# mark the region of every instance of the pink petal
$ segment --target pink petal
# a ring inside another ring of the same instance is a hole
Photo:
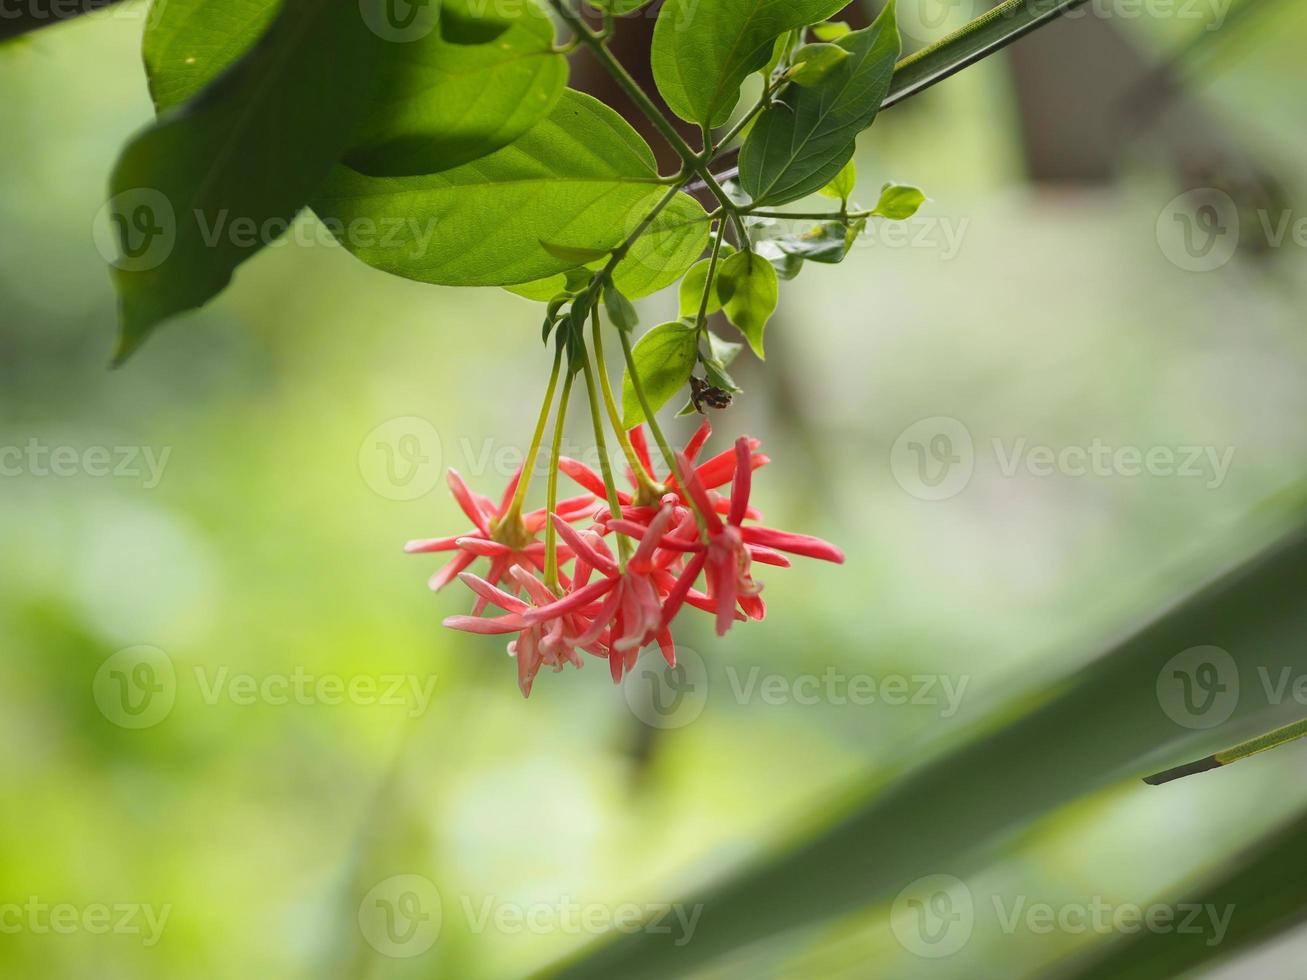
[[[470,489],[457,471],[451,468],[448,472],[447,477],[448,483],[455,498],[467,515],[487,538],[491,534],[486,515],[483,512],[480,505],[475,499]]]
[[[459,579],[481,598],[496,605],[510,613],[519,614],[527,611],[530,607],[524,602],[487,581],[471,573],[465,572],[460,574]]]
[[[443,538],[414,540],[406,543],[404,550],[409,554],[432,553],[453,550],[458,547],[457,542],[461,537],[467,537],[467,535],[457,535]]]
[[[752,470],[749,464],[751,451],[748,438],[741,436],[735,444],[736,463],[731,495],[731,502],[728,523],[738,526],[744,518],[747,510],[751,487]]]
[[[444,627],[484,635],[502,635],[521,631],[525,626],[520,617],[512,615],[494,618],[484,618],[472,616],[460,615],[446,618],[443,622]]]
[[[476,560],[477,556],[467,552],[460,552],[460,554],[443,567],[431,577],[428,584],[430,589],[435,592],[439,592],[461,572],[469,566]]]
[[[745,541],[751,544],[759,544],[782,551],[839,564],[844,562],[845,556],[839,548],[819,538],[762,527],[748,526],[740,529]]]

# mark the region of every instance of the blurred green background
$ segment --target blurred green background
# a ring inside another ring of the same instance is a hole
[[[1303,10],[1285,4],[1226,39],[1185,18],[1085,18],[1055,29],[1063,42],[1085,23],[1107,23],[1152,63],[1211,35],[1180,77],[1205,126],[1184,128],[1183,158],[1156,116],[1121,141],[1110,176],[1032,180],[1031,133],[1092,110],[1091,75],[1062,80],[1057,98],[1020,98],[1011,63],[998,57],[883,117],[859,145],[864,201],[888,178],[921,185],[933,199],[900,239],[880,228],[838,268],[810,266],[784,290],[765,365],[739,365],[746,396],[716,419],[715,448],[748,431],[774,459],[755,484],[768,523],[836,540],[850,561],[764,573],[771,616],[716,640],[704,616],[681,630],[687,662],[704,665],[688,709],[669,721],[610,683],[604,665],[542,678],[524,703],[500,642],[441,630],[467,596],[425,590],[436,561],[402,554],[406,539],[455,533],[466,523],[443,486],[449,466],[495,497],[528,441],[548,367],[533,306],[499,290],[454,291],[388,278],[311,235],[258,255],[215,304],[164,329],[123,370],[109,371],[116,303],[91,232],[118,147],[152,115],[140,64],[141,6],[98,15],[0,48],[0,317],[0,447],[10,448],[0,482],[0,759],[0,905],[149,906],[165,919],[160,930],[43,929],[28,911],[0,918],[0,974],[16,977],[515,977],[602,936],[563,917],[572,905],[607,923],[624,903],[666,903],[826,819],[848,786],[880,783],[1024,708],[1131,626],[1299,520],[1307,426],[1304,242],[1247,249],[1209,273],[1177,266],[1166,210],[1177,196],[1257,160],[1295,200],[1307,146],[1301,115]],[[971,884],[973,891],[1050,903],[1148,903],[1169,886],[1303,805],[1303,750],[1292,748],[1163,790],[1119,785],[1044,820]],[[1031,977],[1093,935],[1001,929],[991,914],[950,958],[925,959],[898,943],[883,909],[741,953],[719,967],[720,976]],[[1211,447],[1230,467],[1192,477],[1004,473],[1013,446],[1088,447],[1097,439],[1113,447]],[[929,442],[942,417],[971,440],[974,473],[946,499],[928,500],[904,454],[906,431]],[[439,891],[439,937],[399,947],[360,904],[407,890],[416,875]],[[124,716],[113,705],[115,653],[145,646],[167,684],[167,716]],[[933,683],[920,705],[807,696],[802,677]],[[1298,977],[1305,939],[1262,952],[1249,976]],[[303,704],[240,685],[317,681]],[[70,447],[69,476],[46,471],[36,453]],[[673,297],[644,303],[646,325],[674,316]],[[574,412],[573,454],[588,447],[586,421]],[[101,446],[123,472],[96,476]]]

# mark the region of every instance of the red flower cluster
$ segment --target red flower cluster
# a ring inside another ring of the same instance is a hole
[[[647,503],[637,494],[617,493],[621,516],[612,513],[602,477],[580,462],[563,458],[558,467],[590,493],[558,503],[555,512],[533,511],[516,522],[506,520],[521,474],[515,475],[499,505],[470,491],[456,473],[449,473],[454,495],[476,527],[465,535],[409,543],[408,552],[458,551],[457,556],[431,579],[437,591],[457,576],[478,596],[473,615],[447,618],[446,627],[482,634],[517,635],[507,649],[517,660],[520,689],[528,697],[540,667],[582,666],[579,650],[608,660],[613,680],[619,682],[646,645],[656,642],[670,666],[676,663],[670,625],[686,605],[714,614],[718,635],[724,635],[737,620],[765,618],[762,585],[752,577],[752,563],[789,567],[786,553],[840,563],[845,559],[839,548],[819,539],[758,526],[759,516],[749,505],[753,471],[769,462],[756,441],[742,436],[731,450],[700,463],[696,461],[712,430],[706,420],[677,459],[677,472],[663,479],[661,499]],[[536,538],[550,519],[559,538],[557,561],[571,566],[570,576],[559,570],[557,595],[537,575],[545,570],[545,544]],[[654,472],[642,428],[630,432],[631,442],[647,474]],[[604,540],[616,535],[631,538],[635,548],[623,563]],[[464,571],[476,558],[485,556],[492,562],[486,580]],[[488,604],[502,610],[502,616],[481,617]],[[577,529],[574,524],[589,516],[590,526]],[[729,497],[715,492],[730,483]],[[702,576],[707,591],[694,588]]]

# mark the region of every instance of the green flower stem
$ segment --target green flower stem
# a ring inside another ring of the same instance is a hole
[[[700,340],[706,329],[707,317],[707,310],[713,288],[725,231],[724,223],[719,223],[716,237],[711,253],[706,281],[696,321],[696,329]]]
[[[553,401],[561,366],[562,347],[560,344],[556,352],[550,378],[530,449],[525,461],[517,490],[510,507],[500,524],[521,520],[521,514],[536,458],[542,444],[544,435]]]
[[[656,416],[646,395],[634,360],[633,351],[629,336],[624,331],[619,331],[629,377],[634,391],[644,413],[648,424],[672,477],[681,483],[677,461],[657,421]],[[696,518],[701,533],[707,541],[707,523],[692,495],[686,492],[682,495],[687,501]]]
[[[661,488],[656,485],[652,474],[648,473],[633,446],[622,422],[621,414],[614,397],[606,368],[601,326],[597,306],[592,311],[594,353],[605,405],[610,421],[620,445],[636,478],[642,496],[657,497],[661,495]],[[619,329],[618,333],[625,337],[625,332]]]
[[[551,591],[558,592],[559,578],[559,569],[557,559],[557,533],[551,517],[557,511],[558,479],[558,466],[561,453],[561,444],[570,394],[575,374],[569,369],[563,386],[556,418],[551,453],[551,464],[548,477],[547,500],[547,515],[545,529],[545,543],[546,547],[544,577],[545,584]]]
[[[587,348],[584,352],[582,367],[585,376],[592,423],[602,476],[611,515],[617,520],[621,517],[621,506],[608,457],[602,417],[590,354]],[[630,553],[628,540],[625,535],[617,535],[619,550],[623,567]]]

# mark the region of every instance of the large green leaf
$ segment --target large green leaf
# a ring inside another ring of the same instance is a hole
[[[695,199],[683,194],[677,196],[658,216],[651,227],[638,239],[614,271],[614,281],[620,291],[631,299],[643,298],[677,282],[696,261],[707,246],[710,221],[705,210]],[[566,284],[566,275],[562,273],[531,282],[507,286],[511,292],[532,300],[547,302],[562,292]],[[606,259],[586,264],[594,271],[606,264]]]
[[[163,117],[128,143],[114,170],[106,213],[121,252],[113,270],[121,305],[120,359],[130,353],[156,325],[174,314],[203,305],[226,286],[237,266],[279,234],[305,203],[350,143],[355,128],[366,109],[385,42],[366,26],[358,5],[337,0],[286,0],[283,10],[258,44],[196,99]]]
[[[1301,709],[1291,698],[1279,704],[1245,696],[1223,704],[1230,718],[1222,728],[1186,727],[1172,697],[1177,691],[1171,675],[1186,664],[1196,672],[1189,650],[1217,647],[1229,654],[1220,680],[1258,685],[1259,670],[1301,669],[1307,661],[1307,602],[1307,529],[1298,529],[1280,544],[1177,605],[1094,662],[1029,701],[1039,706],[1011,722],[1001,715],[976,738],[885,787],[879,779],[839,821],[817,837],[684,902],[685,908],[703,907],[693,942],[677,947],[676,938],[649,931],[624,936],[551,974],[574,980],[605,977],[650,978],[683,975],[733,949],[854,910],[892,895],[906,884],[943,866],[963,871],[982,863],[987,851],[1040,816],[1095,790],[1229,745],[1241,732],[1250,735],[1295,718]]]
[[[150,90],[157,112],[179,105],[195,96],[209,83],[243,56],[266,31],[276,16],[281,5],[277,0],[158,0],[154,6],[143,36],[143,56]]]
[[[731,322],[743,333],[753,351],[760,359],[764,358],[764,331],[779,302],[779,285],[777,271],[767,259],[754,251],[741,251],[731,255],[721,262],[715,287],[723,308]]]
[[[486,155],[510,143],[545,117],[555,106],[569,77],[566,57],[556,52],[554,23],[533,0],[505,5],[488,16],[475,13],[487,6],[480,0],[443,0],[439,29],[412,43],[395,45],[383,69],[375,107],[346,162],[359,171],[376,175],[414,175],[448,169]]]
[[[365,0],[360,8],[369,27],[389,44],[372,101],[347,160],[355,169],[374,175],[411,175],[445,170],[488,154],[512,142],[547,115],[562,94],[568,76],[566,57],[556,52],[554,24],[535,0],[488,8],[479,0],[454,0],[410,5],[408,16],[394,21],[385,0]],[[192,98],[252,46],[276,14],[280,0],[166,0],[145,31],[144,54],[153,99],[160,111]]]
[[[688,381],[698,358],[698,332],[694,326],[683,321],[675,321],[659,325],[644,335],[635,346],[632,353],[643,392],[651,410],[656,414]],[[644,409],[635,390],[629,370],[623,376],[623,426],[629,430],[647,421]]]
[[[410,177],[368,177],[343,166],[337,168],[314,202],[314,208],[348,249],[372,266],[410,279],[449,285],[510,285],[530,282],[563,272],[577,264],[567,250],[609,251],[628,237],[665,193],[651,149],[617,113],[589,96],[568,90],[547,119],[511,145],[477,161],[439,173]]]
[[[888,90],[901,46],[892,1],[870,27],[839,39],[835,44],[850,55],[813,86],[791,86],[782,99],[762,113],[743,146],[740,157],[740,183],[756,203],[785,204],[820,190],[837,177],[854,155],[856,136],[872,124]]]
[[[1050,972],[1058,980],[1153,980],[1160,977],[1176,977],[1218,958],[1225,958],[1302,923],[1307,915],[1307,814],[1303,814],[1268,835],[1183,894],[1177,908],[1196,907],[1232,910],[1226,931],[1217,945],[1205,931],[1185,929],[1143,930],[1098,944]]]
[[[726,123],[739,98],[740,87],[748,76],[766,66],[776,39],[785,32],[821,21],[846,6],[846,0],[716,0],[710,4],[697,0],[668,0],[658,16],[652,47],[652,62],[655,82],[670,108],[685,120],[715,127]]]

